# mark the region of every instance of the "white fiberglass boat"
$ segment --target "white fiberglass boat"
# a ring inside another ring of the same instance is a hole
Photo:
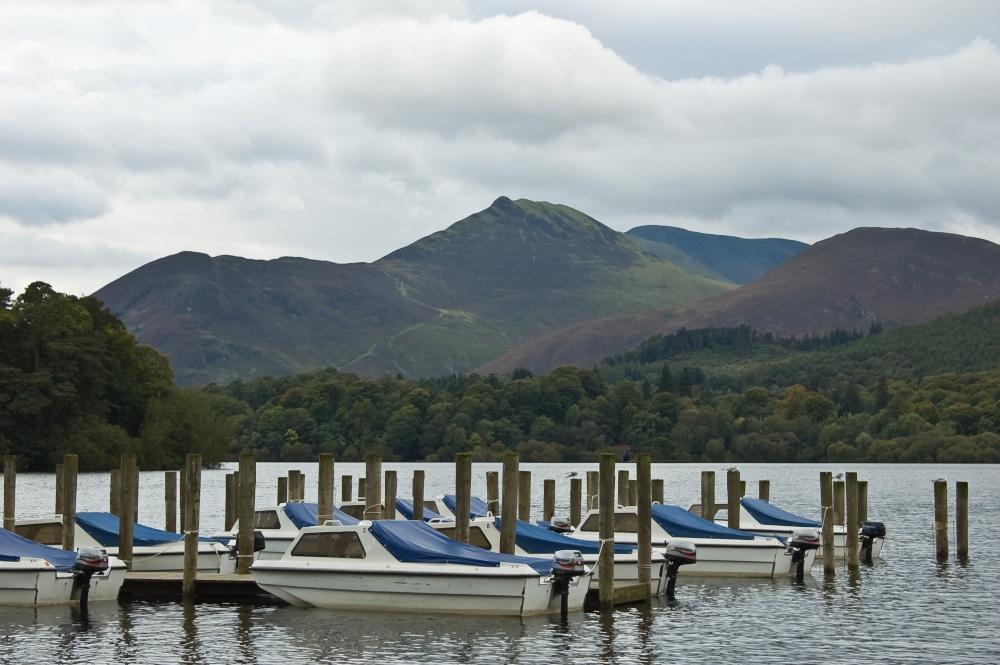
[[[697,547],[697,562],[679,569],[681,575],[732,577],[776,577],[797,575],[800,558],[804,573],[810,572],[815,556],[815,549],[801,552],[798,558],[795,550],[776,537],[733,530],[703,519],[679,507],[654,504],[651,511],[651,540],[654,550],[663,552],[671,539],[685,539]],[[614,512],[614,542],[636,544],[638,535],[638,512],[636,507],[617,506]],[[583,539],[599,540],[600,526],[600,512],[596,509],[588,512],[572,536]],[[818,538],[811,529],[809,535]]]
[[[784,538],[790,537],[794,530],[800,528],[813,528],[821,533],[822,522],[799,516],[771,504],[768,500],[743,497],[740,503],[740,530],[756,534],[773,535]],[[886,533],[883,523],[866,521],[861,525],[859,536],[862,559],[866,559],[865,547],[870,553],[870,560],[879,559]],[[835,524],[833,528],[834,532],[834,558],[846,558],[847,529],[842,525]],[[700,504],[692,504],[688,510],[697,515],[701,514]],[[729,523],[725,517],[716,517],[716,522],[720,524]],[[816,558],[822,559],[822,546],[817,552]]]
[[[162,530],[137,523],[133,525],[133,549],[131,570],[139,572],[181,571],[184,567],[184,554],[185,546],[183,534]],[[106,549],[109,555],[117,557],[119,550],[120,517],[108,512],[81,512],[76,515],[74,542],[77,547],[98,547]],[[52,546],[60,546],[62,541],[62,517],[57,515],[52,517],[17,520],[14,528],[18,534],[31,540]],[[227,546],[213,538],[201,537],[199,541],[197,570],[204,572],[218,572],[221,558],[229,554]]]
[[[83,548],[78,552],[71,552],[32,541],[0,528],[0,605],[38,606],[80,602],[86,586],[86,598],[91,601],[116,600],[124,579],[126,566],[118,560],[108,556],[106,551],[94,548]],[[93,556],[88,560],[84,554],[88,549]]]
[[[559,589],[565,588],[567,610],[582,610],[591,575],[580,560],[563,567],[560,557],[532,558],[498,554],[452,540],[421,521],[379,520],[351,525],[328,525],[303,528],[282,559],[254,561],[250,569],[260,587],[294,605],[357,610],[522,616],[559,611],[563,599]],[[560,570],[572,570],[572,578],[561,577]]]

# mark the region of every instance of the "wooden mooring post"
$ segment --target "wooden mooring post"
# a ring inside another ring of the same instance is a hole
[[[503,461],[502,508],[500,550],[504,554],[513,554],[515,548],[516,526],[518,499],[519,455],[514,452],[505,452]]]
[[[652,503],[663,505],[664,501],[664,479],[653,479],[651,482],[651,495]]]
[[[341,486],[341,502],[348,502],[352,501],[353,495],[353,477],[350,475],[342,475]]]
[[[423,521],[424,507],[425,471],[421,470],[414,470],[413,474],[412,487],[413,517],[414,521]]]
[[[277,505],[281,505],[289,501],[289,478],[286,476],[281,476],[277,478],[276,497]]]
[[[333,517],[335,486],[335,461],[333,453],[320,453],[319,459],[317,498],[318,524],[332,523]]]
[[[61,490],[56,493],[62,495],[62,510],[63,532],[62,537],[63,549],[75,551],[75,534],[77,499],[78,467],[78,456],[74,454],[68,454],[64,456]]]
[[[224,518],[224,529],[227,531],[231,530],[237,523],[239,513],[238,510],[238,473],[226,473],[225,482],[225,493],[226,491]]]
[[[770,480],[758,480],[758,498],[769,501],[770,495]]]
[[[65,466],[63,462],[56,465],[55,474],[55,480],[56,486],[55,499],[54,514],[63,516],[65,509],[63,502],[64,498],[65,476]]]
[[[845,480],[845,510],[846,532],[848,536],[846,544],[846,554],[847,564],[850,569],[857,569],[860,563],[860,545],[858,536],[859,530],[857,503],[857,472],[847,472]]]
[[[846,489],[844,480],[833,480],[833,508],[835,524],[843,526],[845,523],[845,499]]]
[[[740,510],[742,494],[741,492],[742,486],[739,468],[732,467],[727,470],[727,496],[728,528],[740,530]]]
[[[570,513],[569,515],[570,523],[575,527],[579,525],[581,521],[582,488],[583,482],[581,478],[570,478]]]
[[[542,519],[545,521],[550,521],[554,515],[555,511],[555,479],[543,479],[543,515]]]
[[[487,511],[494,516],[500,516],[500,475],[498,471],[488,471],[486,474],[486,489]]]
[[[943,478],[934,479],[934,494],[935,516],[934,524],[936,547],[936,554],[939,561],[947,559],[949,551],[948,534],[948,495],[947,480]]]
[[[702,518],[710,521],[714,521],[715,512],[715,472],[706,470],[701,472],[701,508]]]
[[[821,531],[823,565],[824,573],[829,576],[835,572],[834,538],[834,519],[833,510],[834,498],[832,472],[820,472],[820,486],[822,526]]]
[[[123,454],[120,461],[121,473],[119,506],[121,511],[119,522],[119,537],[118,541],[119,551],[118,558],[128,566],[128,570],[132,570],[134,545],[133,540],[136,517],[135,501],[133,497],[138,495],[138,470],[135,454]],[[182,500],[186,501],[186,497],[182,496]]]
[[[253,560],[255,516],[256,478],[256,458],[252,452],[242,452],[239,459],[239,490],[238,494],[239,522],[237,538],[237,559],[236,574],[250,575],[250,567]]]
[[[619,469],[617,472],[618,481],[617,482],[617,505],[626,506],[630,505],[629,498],[629,482],[630,474],[628,469]]]
[[[121,469],[111,469],[109,477],[109,513],[120,517],[121,513]]]
[[[652,594],[651,579],[651,521],[652,499],[651,476],[651,457],[649,453],[639,453],[636,458],[637,484],[637,501],[636,505],[638,521],[637,543],[638,547],[638,582],[646,587],[646,597],[650,598]]]
[[[16,468],[17,460],[16,455],[4,455],[4,517],[3,528],[14,533],[16,518],[15,506],[16,496]]]
[[[456,454],[455,468],[456,488],[455,487],[456,505],[456,540],[463,543],[469,543],[469,528],[471,508],[472,455],[469,451]]]
[[[857,485],[857,512],[859,525],[869,520],[868,519],[868,481],[858,480]]]
[[[382,519],[396,519],[397,478],[397,472],[394,470],[386,470],[384,473],[384,498],[382,515]]]
[[[166,471],[164,474],[164,488],[165,530],[176,533],[177,529],[177,471]]]
[[[366,458],[365,503],[364,519],[373,520],[381,519],[382,509],[380,502],[382,498],[382,456],[377,453],[367,453]]]
[[[588,471],[586,474],[586,504],[585,511],[592,510],[598,508],[599,496],[599,471]]]
[[[969,502],[969,489],[968,482],[962,481],[956,482],[956,542],[957,556],[961,559],[966,559],[969,553],[968,532]]]
[[[599,524],[599,536],[601,543],[598,565],[599,577],[599,604],[602,612],[612,611],[614,607],[614,543],[615,511],[616,505],[614,501],[615,485],[615,455],[611,453],[602,453],[600,457]]]
[[[200,513],[201,469],[202,458],[200,454],[188,454],[186,458],[186,485],[184,491],[188,498],[185,505],[187,514],[185,522],[187,526],[184,535],[184,556],[182,590],[182,597],[189,602],[195,598],[197,585],[198,549],[199,543]]]
[[[531,506],[531,472],[519,470],[518,480],[519,484],[518,491],[518,519],[526,522],[530,522]]]

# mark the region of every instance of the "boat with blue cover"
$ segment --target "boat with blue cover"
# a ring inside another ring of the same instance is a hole
[[[137,523],[133,525],[133,549],[131,571],[143,572],[181,571],[184,567],[184,535]],[[98,547],[106,549],[109,555],[117,557],[119,552],[120,521],[118,516],[108,512],[77,512],[74,540],[78,547]],[[62,517],[58,515],[44,518],[17,520],[15,528],[18,533],[32,540],[53,546],[61,544]],[[218,572],[221,558],[228,555],[228,548],[216,539],[203,536],[199,538],[197,567],[199,571]]]
[[[411,520],[380,520],[346,524],[317,526],[303,528],[280,560],[257,560],[250,569],[260,587],[294,605],[356,610],[521,616],[560,611],[561,597],[553,568],[559,565],[556,557],[541,558],[499,554],[452,540],[424,522]],[[591,575],[579,561],[579,573],[568,585],[567,609],[582,610]]]
[[[103,561],[102,570],[96,572],[81,569],[80,551],[69,551],[39,543],[23,537],[5,529],[0,529],[0,605],[32,606],[77,603],[81,601],[86,583],[86,598],[91,601],[116,600],[124,579],[126,565],[114,557],[109,557],[106,551],[94,548],[97,555]]]
[[[678,506],[653,504],[651,511],[651,540],[655,551],[663,552],[671,539],[683,539],[697,546],[697,563],[680,568],[680,574],[687,576],[751,577],[776,577],[796,575],[798,568],[795,550],[787,545],[785,541],[773,536],[734,530],[704,519]],[[614,543],[636,543],[638,535],[638,512],[635,506],[617,506],[614,511]],[[600,526],[600,512],[596,508],[587,513],[573,535],[582,539],[599,540]],[[815,557],[815,550],[802,553],[804,570],[808,574]]]

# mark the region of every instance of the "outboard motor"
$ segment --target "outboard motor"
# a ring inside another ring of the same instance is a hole
[[[549,530],[558,533],[568,533],[573,531],[573,526],[568,518],[563,516],[553,516],[550,520],[548,527]]]
[[[561,615],[564,620],[568,614],[568,600],[570,580],[585,574],[586,570],[582,553],[577,550],[559,550],[554,553],[553,563],[550,570],[553,580],[553,586],[555,591],[561,594]]]
[[[255,530],[253,533],[253,551],[254,553],[265,550],[266,542],[263,532],[259,530]],[[229,551],[229,558],[234,560],[238,558],[238,534],[232,538],[232,544]],[[234,563],[234,569],[237,567]]]
[[[667,542],[664,554],[667,564],[667,568],[668,582],[666,592],[667,598],[673,600],[678,571],[680,566],[697,563],[697,550],[696,546],[693,542],[685,540],[674,539]]]
[[[86,610],[89,596],[92,575],[109,570],[109,564],[108,556],[105,549],[94,547],[77,548],[77,556],[71,569],[75,577],[75,582],[79,592],[79,599],[81,610]]]
[[[886,529],[884,523],[869,521],[864,521],[861,527],[859,536],[861,548],[861,555],[866,564],[871,564],[873,561],[873,549],[874,543],[877,538],[885,538],[886,534]]]
[[[813,528],[796,528],[792,533],[786,545],[788,549],[792,552],[792,560],[796,565],[796,580],[801,583],[804,579],[804,564],[806,556],[809,551],[816,550],[820,547],[820,537],[818,531]]]

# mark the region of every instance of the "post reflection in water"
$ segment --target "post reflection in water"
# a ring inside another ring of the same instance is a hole
[[[189,601],[181,603],[182,609],[182,631],[183,635],[180,646],[181,648],[182,662],[189,663],[198,663],[202,661],[198,641],[198,631],[196,625],[197,612],[195,603]]]

